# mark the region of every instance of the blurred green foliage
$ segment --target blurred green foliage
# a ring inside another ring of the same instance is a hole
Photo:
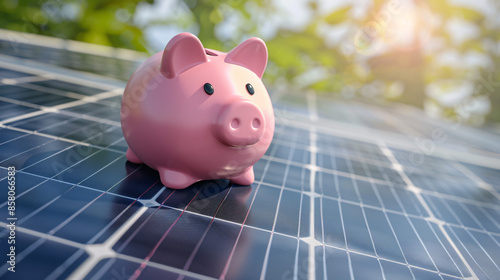
[[[314,90],[319,93],[342,96],[346,98],[359,97],[372,100],[394,100],[426,108],[433,115],[480,125],[487,113],[490,120],[500,121],[500,72],[496,69],[500,63],[499,44],[500,40],[499,23],[495,16],[500,10],[499,5],[493,0],[486,4],[492,12],[489,16],[473,8],[457,5],[445,0],[374,0],[360,13],[360,8],[348,4],[329,10],[322,8],[325,1],[313,0],[303,0],[302,8],[309,15],[307,23],[298,28],[279,23],[272,36],[265,37],[269,52],[269,65],[264,78],[266,82],[279,90],[293,89],[297,91]],[[96,0],[58,0],[40,1],[0,0],[0,28],[29,32],[142,51],[151,50],[143,31],[152,26],[176,27],[182,30],[195,30],[205,47],[227,51],[247,37],[265,35],[266,22],[273,22],[281,13],[279,1],[244,0],[171,0],[183,13],[172,15],[138,24],[134,17],[139,5],[156,5],[159,0],[100,1]],[[459,40],[452,26],[464,26],[474,31],[464,40]],[[222,34],[220,27],[229,24],[232,28],[231,34]],[[465,63],[472,56],[488,63]],[[337,29],[336,39],[331,39],[328,34]],[[457,92],[462,92],[462,96],[451,98]]]
[[[2,28],[24,32],[41,34],[65,39],[69,39],[142,51],[146,51],[142,30],[133,23],[133,17],[138,3],[143,2],[153,3],[153,0],[102,1],[96,0],[58,0],[38,1],[16,0],[0,0],[0,28]]]

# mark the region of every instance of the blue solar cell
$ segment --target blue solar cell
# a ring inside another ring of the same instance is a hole
[[[293,279],[298,241],[292,238],[287,237],[279,234],[274,234],[272,237],[271,247],[269,249],[269,253],[267,265],[267,269],[264,276],[268,279]]]
[[[30,107],[11,103],[0,101],[0,121],[4,121],[12,117],[13,117],[29,113],[37,110],[37,109]]]
[[[0,148],[2,152],[0,156],[0,162],[2,162],[1,166],[10,165],[6,162],[10,159],[20,154],[34,149],[42,145],[53,141],[53,139],[32,134],[31,134],[24,137],[20,137],[14,141],[5,142],[0,145]],[[16,162],[21,164],[24,162]],[[17,167],[18,170],[21,167]]]
[[[189,271],[216,278],[220,277],[224,271],[227,261],[231,254],[234,245],[239,235],[241,228],[239,225],[232,224],[222,221],[214,220],[199,247],[189,267]],[[245,239],[240,239],[239,242],[246,243],[246,246],[253,246]]]
[[[354,254],[350,254],[350,258],[354,277],[357,279],[384,279],[383,276],[380,265],[376,258],[373,258],[353,253]]]
[[[57,80],[46,80],[42,81],[39,81],[30,83],[31,85],[42,86],[46,88],[48,88],[52,90],[59,90],[64,92],[68,92],[77,93],[85,95],[94,95],[98,93],[104,92],[106,90],[86,86],[79,84],[73,84],[68,82]]]
[[[5,85],[1,87],[0,96],[7,98],[24,102],[29,103],[34,105],[47,106],[53,106],[74,101],[77,99],[61,95],[59,95],[47,92],[31,89],[26,88],[18,86],[9,85]]]
[[[273,228],[275,217],[276,210],[280,194],[280,190],[276,188],[270,187],[264,185],[260,185],[258,189],[254,200],[246,221],[246,224],[252,226],[263,229],[270,230]]]
[[[278,215],[276,219],[275,226],[275,232],[279,232],[291,236],[297,236],[299,231],[300,219],[299,219],[301,211],[301,202],[303,198],[303,195],[297,192],[287,191],[289,190],[283,190],[278,211]]]
[[[4,68],[0,68],[0,78],[6,78],[11,79],[24,77],[33,76],[33,75],[28,73],[16,71]]]
[[[325,274],[325,278],[330,279],[334,278],[343,279],[349,279],[351,276],[351,272],[349,256],[346,251],[340,250],[334,248],[326,247],[325,250],[325,265],[326,269]]]
[[[4,128],[0,128],[0,145],[4,144],[6,142],[11,141],[20,137],[26,136],[28,134],[25,134],[25,133],[13,130]]]
[[[36,271],[36,277],[45,278],[55,274],[54,273],[60,266],[64,264],[66,260],[78,250],[78,248],[71,247],[60,243],[42,239],[39,239],[33,242],[32,237],[27,234],[18,233],[17,239],[24,243],[26,239],[32,242],[30,246],[21,251],[18,246],[19,253],[24,251],[25,255],[24,259],[19,256],[18,257],[15,274],[7,271],[7,270],[2,269],[1,275],[2,279],[26,279],[33,278],[33,272]],[[68,276],[68,272],[64,273],[57,273],[59,277]],[[75,262],[73,267],[82,263],[82,259],[80,259]],[[26,264],[29,264],[29,269],[24,268]]]
[[[96,117],[102,119],[110,120],[120,122],[120,106],[110,106],[106,104],[96,103],[88,103],[79,106],[71,107],[64,110],[66,111],[81,114],[92,117]]]

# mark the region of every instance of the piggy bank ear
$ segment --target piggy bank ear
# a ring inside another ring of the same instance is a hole
[[[173,78],[185,71],[197,65],[208,61],[202,44],[198,38],[194,35],[189,33],[182,33],[173,37],[169,42],[165,48],[161,60],[160,71],[166,78]]]
[[[254,37],[246,40],[228,53],[225,59],[225,62],[242,66],[250,70],[256,74],[261,79],[267,64],[268,57],[267,48],[263,40]]]

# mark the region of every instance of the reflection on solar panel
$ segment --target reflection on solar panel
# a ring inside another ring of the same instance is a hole
[[[274,141],[264,157],[255,165],[256,181],[251,187],[232,185],[226,180],[204,181],[184,190],[171,190],[162,186],[157,173],[146,166],[127,162],[124,155],[127,146],[122,135],[119,119],[120,101],[124,83],[61,69],[31,55],[32,47],[43,57],[63,55],[56,47],[50,50],[23,44],[22,55],[14,57],[8,41],[1,39],[0,65],[0,224],[5,228],[1,230],[0,278],[5,279],[151,279],[257,279],[500,279],[500,136],[471,128],[427,119],[417,110],[398,106],[378,107],[362,103],[322,100],[312,94],[293,96],[273,95],[277,124]],[[7,191],[7,169],[10,165],[16,167],[16,273],[9,272],[6,254],[8,230]],[[101,64],[130,65],[122,73],[129,73],[133,64],[109,57]],[[71,53],[71,57],[88,57],[87,53]]]

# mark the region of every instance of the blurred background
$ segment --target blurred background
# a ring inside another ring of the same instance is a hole
[[[500,120],[500,34],[500,2],[495,0],[358,0],[354,1],[302,0],[243,1],[175,0],[118,1],[84,0],[65,1],[59,0],[40,1],[0,0],[0,28],[135,50],[151,54],[160,51],[175,34],[186,31],[196,34],[207,48],[228,51],[246,38],[256,36],[265,39],[269,50],[269,63],[264,78],[266,84],[278,93],[300,93],[312,90],[326,97],[361,100],[378,103],[397,102],[423,108],[429,116],[477,126],[486,124],[498,127]]]

